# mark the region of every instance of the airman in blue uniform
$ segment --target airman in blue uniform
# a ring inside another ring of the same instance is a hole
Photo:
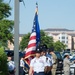
[[[15,64],[13,60],[12,62],[12,57],[10,56],[8,56],[8,61],[7,59],[8,63],[7,62],[8,67],[9,75],[11,74],[14,75],[15,73]]]
[[[51,75],[51,71],[52,61],[49,57],[46,56],[47,49],[47,45],[42,45],[41,52],[41,57],[47,64],[46,68],[45,75]]]
[[[32,59],[30,65],[29,75],[32,75],[32,72],[33,74],[34,75],[45,75],[44,70],[47,65],[46,61],[44,61],[41,57],[41,53],[40,48],[37,48],[36,50],[36,54],[35,58]],[[33,71],[34,71],[35,72],[33,72]]]
[[[24,69],[25,65],[23,56],[21,56],[20,63],[20,75],[25,75],[25,73]]]

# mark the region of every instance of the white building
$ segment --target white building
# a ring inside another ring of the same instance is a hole
[[[61,42],[62,42],[67,45],[67,49],[75,49],[75,31],[73,30],[64,29],[56,28],[51,28],[43,30],[49,35],[47,36],[52,36],[54,41],[55,42],[59,40]]]

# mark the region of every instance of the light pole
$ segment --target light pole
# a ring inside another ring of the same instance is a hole
[[[15,75],[19,75],[19,0],[15,0],[14,3],[14,60],[16,68],[16,70]]]

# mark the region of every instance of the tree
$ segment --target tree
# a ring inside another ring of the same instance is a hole
[[[23,36],[21,43],[20,41],[20,50],[24,51],[23,50],[27,47],[29,41],[30,35],[30,33],[26,34]]]
[[[57,51],[61,51],[65,49],[66,48],[66,44],[65,46],[62,42],[59,41],[56,41],[54,44],[54,50]]]
[[[47,35],[42,29],[41,31],[41,44],[43,44],[47,45],[48,49],[49,47],[53,47],[53,42],[54,44],[53,39],[52,37]]]
[[[13,41],[13,34],[12,34],[14,23],[12,20],[8,20],[5,18],[8,18],[11,14],[10,9],[11,11],[11,7],[7,4],[2,1],[4,0],[0,0],[0,45],[5,46],[3,47],[7,47],[7,43],[9,39],[12,43]]]
[[[0,20],[1,20],[10,16],[11,14],[10,9],[11,11],[11,6],[10,8],[9,4],[4,3],[3,0],[0,0]]]
[[[44,44],[45,44],[49,47],[53,46],[53,38],[46,35],[46,34],[42,29],[40,33],[41,35],[41,42],[39,43]],[[24,50],[27,46],[29,41],[30,33],[27,34],[23,37],[21,42],[20,43],[20,50]]]
[[[11,32],[13,29],[13,21],[5,20],[1,20],[0,23],[0,45],[5,46],[7,46],[7,40],[11,40],[9,41],[13,42],[12,38],[13,40],[13,34]]]
[[[8,75],[8,71],[7,62],[7,57],[4,51],[4,48],[2,47],[0,47],[0,75]]]

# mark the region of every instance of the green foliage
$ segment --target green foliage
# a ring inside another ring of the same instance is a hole
[[[1,20],[10,16],[11,14],[10,9],[11,11],[11,6],[10,8],[9,4],[4,3],[3,0],[0,0],[0,20]]]
[[[5,46],[3,47],[7,47],[7,43],[9,39],[13,44],[13,34],[12,34],[14,23],[12,20],[6,20],[5,18],[9,17],[11,14],[10,9],[11,11],[11,6],[10,8],[9,4],[4,3],[3,0],[0,0],[0,45]]]
[[[40,34],[41,32],[41,44],[45,44],[49,47],[53,46],[53,38],[46,35],[44,31],[41,30]],[[30,33],[27,34],[23,37],[21,42],[20,43],[20,50],[24,50],[27,46],[29,41]]]
[[[5,46],[6,48],[7,44],[7,40],[11,40],[9,41],[13,42],[13,34],[11,33],[13,29],[13,21],[5,20],[1,20],[0,23],[0,45]]]
[[[7,62],[7,57],[4,51],[3,47],[0,47],[0,75],[8,75],[8,71]]]
[[[21,42],[20,43],[20,50],[24,51],[23,50],[27,47],[29,41],[30,35],[30,33],[29,33],[25,35],[24,35]]]
[[[62,42],[58,41],[54,43],[54,50],[57,51],[61,51],[65,49],[66,48],[66,44],[65,46]]]
[[[47,35],[42,29],[41,31],[41,44],[46,44],[48,48],[49,47],[53,47],[53,38],[52,37]]]
[[[61,42],[60,41],[54,42],[52,37],[47,35],[42,29],[40,33],[41,35],[41,40],[40,44],[44,44],[47,45],[48,48],[52,47],[51,48],[53,47],[55,51],[61,51],[65,49],[66,47],[66,45],[65,45]],[[23,50],[27,47],[29,41],[30,33],[27,34],[23,37],[21,42],[20,43],[20,50],[24,51]]]

